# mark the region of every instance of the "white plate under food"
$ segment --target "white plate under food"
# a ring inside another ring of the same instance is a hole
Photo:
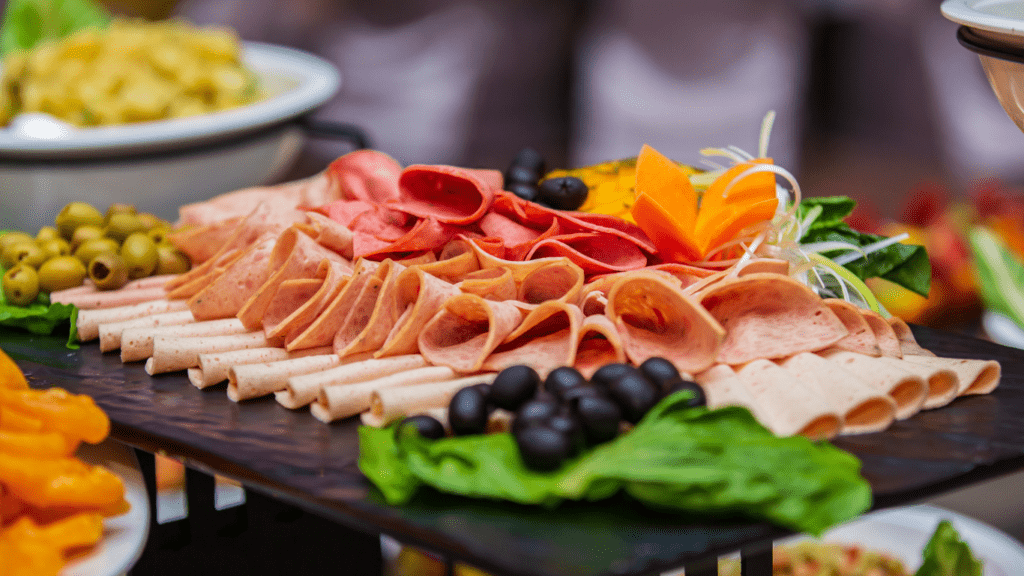
[[[1016,46],[1024,47],[1024,3],[1020,0],[945,0],[941,5],[941,11],[946,18],[972,29],[977,33],[990,39]]]
[[[911,575],[920,566],[924,548],[941,520],[947,519],[970,547],[974,556],[984,562],[983,576],[1019,576],[1024,573],[1024,545],[999,530],[988,525],[955,512],[931,505],[918,505],[874,512],[832,529],[824,535],[823,540],[827,542],[857,545],[867,549],[885,553],[902,561]],[[807,537],[795,537],[778,543],[786,544],[808,539]]]
[[[148,538],[150,519],[149,503],[146,489],[136,457],[130,448],[113,440],[108,440],[96,446],[82,445],[77,455],[83,461],[104,466],[123,479],[125,487],[125,497],[132,508],[121,516],[104,519],[103,539],[86,554],[67,563],[59,576],[116,576],[126,573],[140,557]]]
[[[0,129],[0,156],[27,158],[73,158],[118,153],[133,154],[191,146],[226,139],[272,126],[300,116],[322,105],[336,93],[341,83],[340,73],[330,62],[306,52],[285,47],[253,42],[243,42],[243,61],[258,77],[267,96],[264,100],[233,109],[185,118],[77,129],[60,138],[50,139],[26,138],[10,130]]]

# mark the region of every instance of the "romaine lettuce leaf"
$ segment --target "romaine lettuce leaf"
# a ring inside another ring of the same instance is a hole
[[[38,335],[48,335],[65,323],[70,322],[68,347],[72,349],[78,349],[76,324],[77,318],[77,309],[74,305],[50,303],[48,296],[44,293],[40,293],[35,302],[27,306],[16,306],[7,303],[4,293],[0,289],[0,326],[13,327],[23,329]],[[6,271],[0,266],[0,277]]]
[[[962,541],[959,534],[948,520],[943,520],[938,525],[923,553],[923,563],[914,576],[982,576],[983,563],[974,557],[968,545]]]

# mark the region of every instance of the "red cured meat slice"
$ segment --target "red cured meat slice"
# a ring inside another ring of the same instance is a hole
[[[582,268],[588,275],[641,269],[647,265],[647,257],[635,244],[619,237],[598,233],[586,233],[556,236],[536,243],[527,256],[528,259],[547,257],[566,257]]]
[[[359,150],[342,156],[329,165],[326,171],[327,178],[340,192],[342,198],[350,200],[360,200],[379,204],[399,199],[400,195],[398,181],[402,171],[401,165],[387,154],[372,150]]]
[[[440,250],[460,233],[462,229],[439,222],[432,218],[424,218],[419,221],[407,232],[403,236],[381,248],[364,253],[360,251],[355,252],[355,256],[373,256],[392,253],[403,253]],[[359,249],[363,249],[365,245],[361,245]]]
[[[517,246],[523,244],[531,245],[542,233],[538,231],[523,225],[497,212],[491,211],[482,217],[479,222],[480,229],[488,236],[502,238],[508,246]]]
[[[463,225],[477,222],[489,209],[494,197],[494,189],[475,176],[472,171],[450,166],[412,165],[404,170],[399,181],[402,194],[402,199],[390,206],[394,208],[421,217],[432,217],[441,222]]]

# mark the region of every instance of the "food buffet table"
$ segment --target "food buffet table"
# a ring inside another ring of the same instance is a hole
[[[654,512],[624,499],[595,503],[567,503],[553,510],[474,500],[425,491],[406,507],[389,506],[358,470],[357,419],[326,426],[304,411],[290,412],[269,398],[240,405],[229,400],[220,387],[204,391],[194,388],[182,373],[150,378],[139,363],[123,365],[117,355],[102,355],[94,342],[69,351],[60,337],[36,337],[5,329],[0,331],[0,347],[18,362],[33,386],[58,386],[92,396],[112,421],[112,437],[135,447],[184,459],[187,465],[237,479],[250,489],[309,511],[357,532],[387,535],[498,574],[651,574],[687,565],[690,574],[704,574],[717,556],[742,550],[745,575],[770,575],[770,542],[788,532],[768,524],[714,523]],[[1003,382],[993,394],[961,398],[942,410],[923,412],[882,432],[839,439],[834,444],[859,456],[875,495],[875,508],[896,506],[1024,468],[1024,358],[1020,351],[960,335],[914,327],[919,343],[943,356],[994,359],[1002,363]],[[357,554],[379,554],[369,540],[356,540],[338,545]],[[345,557],[344,565],[357,566],[359,558]],[[338,560],[336,550],[322,551]]]

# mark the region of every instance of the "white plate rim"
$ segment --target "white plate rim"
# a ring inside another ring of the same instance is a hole
[[[1014,3],[1006,0],[944,0],[941,5],[941,12],[947,19],[962,25],[983,30],[1017,36],[1024,35],[1024,19],[1018,19],[983,11],[982,8],[993,5]]]
[[[91,464],[103,465],[122,478],[125,486],[125,498],[132,508],[123,515],[105,519],[103,539],[86,554],[66,563],[59,576],[118,576],[126,573],[134,565],[141,555],[148,539],[151,513],[147,491],[138,462],[131,448],[109,438],[98,446],[83,445],[76,455],[82,460]]]
[[[95,152],[134,151],[141,147],[146,149],[172,147],[226,137],[256,130],[286,121],[313,110],[331,99],[341,87],[341,74],[333,64],[322,58],[294,48],[257,42],[244,41],[243,45],[243,62],[259,73],[277,72],[298,83],[294,88],[256,103],[229,110],[187,118],[83,129],[76,132],[72,137],[55,140],[37,140],[13,137],[0,129],[0,155],[11,154],[34,157],[59,157],[63,155]]]
[[[1019,567],[1024,565],[1024,545],[1000,530],[985,523],[945,508],[928,504],[880,510],[863,515],[859,518],[831,529],[822,536],[822,541],[860,545],[865,545],[858,540],[858,535],[874,533],[888,525],[919,532],[922,537],[920,543],[894,542],[889,547],[868,546],[871,550],[892,555],[905,561],[906,568],[912,573],[919,567],[924,547],[940,521],[946,519],[950,521],[961,537],[970,546],[974,556],[984,561],[983,576],[992,576],[999,573],[1009,576],[1017,573]],[[779,541],[775,544],[789,544],[811,539],[808,535],[800,535]]]

